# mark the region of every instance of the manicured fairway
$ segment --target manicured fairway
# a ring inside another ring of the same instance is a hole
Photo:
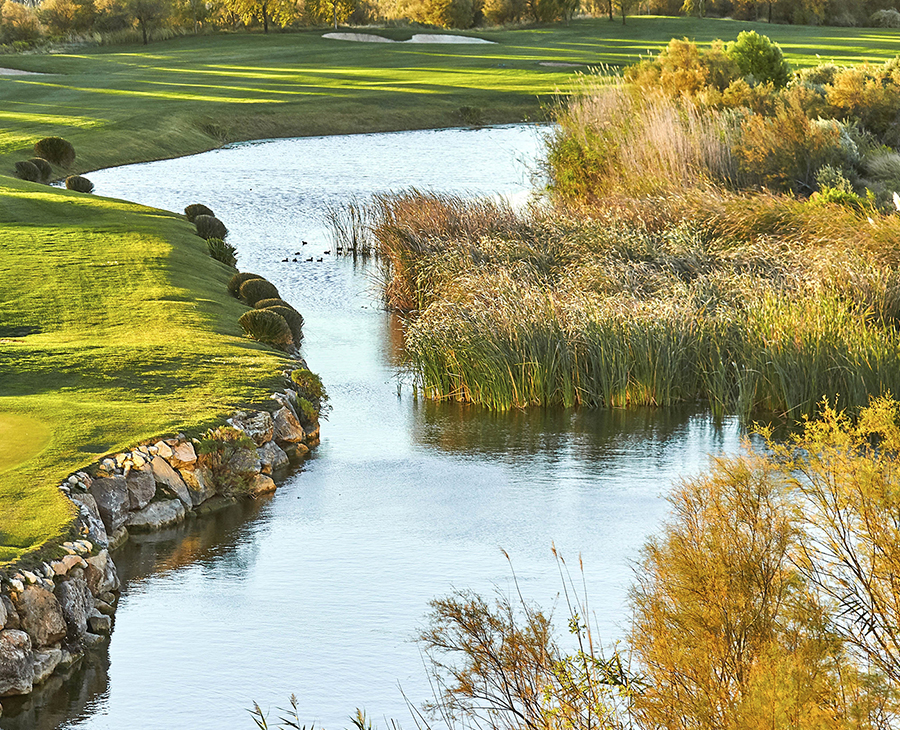
[[[567,25],[515,30],[477,31],[477,36],[496,41],[496,45],[440,45],[355,43],[322,38],[323,31],[185,37],[143,46],[86,49],[78,54],[4,57],[3,64],[53,76],[0,76],[0,172],[10,172],[13,161],[27,156],[34,139],[54,133],[71,139],[79,151],[78,170],[183,154],[242,139],[461,125],[466,118],[460,108],[473,106],[484,122],[505,122],[539,118],[555,92],[571,88],[574,75],[598,64],[622,65],[634,62],[642,54],[654,53],[672,37],[689,37],[705,44],[717,38],[733,40],[741,30],[756,29],[779,41],[792,63],[814,65],[817,56],[842,63],[886,59],[900,53],[900,32],[891,30],[779,26],[723,20],[636,17],[626,25],[602,19],[579,20]],[[377,31],[401,39],[412,34],[408,30]],[[542,62],[578,64],[574,67],[546,66]]]
[[[17,413],[0,413],[0,444],[4,445],[0,453],[0,474],[37,456],[47,446],[51,439],[51,432],[49,426],[40,419]]]

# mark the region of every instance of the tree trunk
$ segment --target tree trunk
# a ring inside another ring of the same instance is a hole
[[[768,21],[770,25],[772,22],[772,8],[773,4],[770,0],[770,2],[768,2]]]
[[[268,32],[268,21],[267,6],[263,4],[262,8],[262,12],[264,24],[264,33],[267,34]]]
[[[608,10],[609,20],[612,21],[614,20],[613,9],[613,0],[608,0]]]
[[[139,23],[141,28],[143,41],[143,45],[148,45],[148,35],[147,31],[146,22],[144,18],[139,18]]]
[[[338,26],[336,14],[337,0],[332,0],[333,16],[333,24],[334,30],[337,30]]]
[[[626,26],[626,9],[624,3],[623,3],[621,8],[622,12],[622,24]]]

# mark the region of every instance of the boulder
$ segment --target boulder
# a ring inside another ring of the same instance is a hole
[[[278,410],[274,416],[274,439],[278,444],[287,443],[298,443],[304,440],[305,434],[303,429],[296,417],[290,409],[285,406]]]
[[[131,510],[138,510],[142,509],[149,504],[155,495],[156,491],[156,482],[152,468],[148,465],[141,465],[143,466],[131,470],[126,480],[129,499],[128,508]]]
[[[108,635],[111,630],[111,619],[109,616],[103,615],[97,612],[88,619],[89,625],[92,633],[99,635]]]
[[[250,496],[255,498],[263,494],[274,492],[277,487],[274,481],[268,476],[259,473],[250,487],[249,492]]]
[[[4,629],[21,629],[21,624],[18,614],[11,599],[8,595],[0,595],[0,604],[2,604],[4,608],[6,617]]]
[[[247,449],[240,448],[236,450],[230,457],[225,465],[228,471],[238,474],[257,474],[262,470],[257,448]]]
[[[271,415],[265,411],[253,411],[251,412],[239,412],[234,415],[230,422],[233,427],[243,432],[253,440],[257,446],[261,446],[265,443],[269,442],[273,438],[274,424]]]
[[[116,475],[95,479],[91,486],[90,493],[96,501],[101,518],[108,534],[113,532],[123,525],[126,518],[129,499],[127,484],[125,476]]]
[[[29,635],[24,631],[9,629],[0,632],[0,697],[27,694],[32,691],[34,673],[32,644]]]
[[[91,557],[86,560],[85,579],[92,595],[97,596],[106,592],[118,590],[120,584],[114,564],[106,549]]]
[[[67,626],[59,603],[54,595],[44,588],[36,585],[29,585],[15,600],[16,609],[20,618],[21,628],[28,633],[35,648],[48,646],[62,640],[66,636]]]
[[[156,455],[151,462],[151,466],[157,486],[175,495],[189,508],[193,506],[190,494],[184,481],[175,469],[162,457]]]
[[[6,604],[2,601],[0,601],[0,630],[3,630],[5,628],[7,621],[7,611]]]
[[[98,505],[92,494],[88,493],[72,493],[70,497],[74,503],[78,506],[80,514],[80,520],[88,530],[88,538],[93,542],[102,546],[108,545],[108,535],[104,524],[101,517]]]
[[[192,506],[197,507],[205,501],[215,495],[216,491],[210,474],[207,469],[203,468],[191,470],[185,469],[180,472],[189,492]]]
[[[283,450],[288,457],[291,463],[298,463],[308,455],[310,450],[304,443],[294,443],[292,444],[283,444]]]
[[[110,550],[116,550],[128,540],[129,536],[128,530],[123,525],[114,532],[110,534],[108,548]]]
[[[33,685],[41,684],[49,678],[60,663],[63,657],[63,653],[60,647],[54,647],[35,651],[33,658]]]
[[[93,611],[94,605],[94,599],[86,580],[79,578],[71,578],[60,583],[57,587],[55,593],[68,628],[68,637],[75,640],[80,639],[87,630],[87,620]]]
[[[154,445],[156,449],[156,454],[164,459],[169,459],[172,455],[172,450],[170,446],[163,441],[159,441]]]
[[[258,449],[262,473],[265,474],[271,474],[278,470],[289,466],[289,459],[287,454],[276,444],[270,441]]]
[[[175,444],[172,448],[172,454],[168,459],[169,463],[175,468],[180,470],[193,465],[198,460],[192,443],[188,441],[184,441]]]
[[[127,528],[132,531],[139,532],[157,531],[163,528],[183,521],[185,516],[185,507],[180,499],[173,499],[151,503],[139,511],[131,514],[126,522]]]

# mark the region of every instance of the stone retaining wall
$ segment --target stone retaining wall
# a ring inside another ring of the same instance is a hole
[[[79,510],[75,525],[82,538],[61,544],[61,557],[29,570],[20,569],[4,579],[0,587],[0,698],[29,693],[59,669],[68,667],[80,659],[86,648],[102,642],[110,633],[121,584],[110,552],[127,540],[129,532],[158,530],[180,522],[192,514],[203,514],[246,497],[254,498],[277,489],[273,478],[292,464],[298,464],[318,442],[319,422],[301,425],[295,392],[289,388],[272,396],[279,408],[273,413],[264,410],[236,412],[226,425],[250,437],[227,451],[227,461],[213,464],[197,451],[201,441],[180,435],[155,441],[103,459],[88,469],[73,474],[59,486]]]

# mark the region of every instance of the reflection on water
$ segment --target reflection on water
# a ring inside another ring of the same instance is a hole
[[[398,684],[415,704],[431,694],[413,638],[432,599],[460,586],[483,592],[510,589],[510,568],[500,548],[510,554],[523,595],[550,607],[560,588],[551,543],[570,559],[582,554],[596,626],[606,642],[622,637],[633,560],[666,513],[665,493],[674,480],[704,468],[710,454],[739,449],[741,430],[730,418],[719,424],[692,410],[595,411],[543,409],[497,414],[479,408],[419,401],[402,378],[402,332],[397,318],[380,310],[373,268],[330,256],[322,264],[293,263],[293,251],[323,251],[329,242],[318,213],[344,197],[406,187],[513,193],[528,179],[518,160],[535,156],[541,145],[532,128],[510,128],[292,140],[241,146],[200,156],[93,173],[98,192],[180,211],[189,202],[207,202],[229,226],[242,268],[267,276],[305,317],[304,355],[326,383],[334,407],[315,455],[268,500],[197,520],[167,534],[137,540],[115,556],[126,580],[110,648],[68,680],[36,696],[26,713],[0,718],[2,730],[30,728],[192,730],[253,727],[247,711],[256,700],[264,707],[280,707],[296,692],[305,721],[333,730],[346,727],[354,707],[365,708],[371,718],[410,721]]]

